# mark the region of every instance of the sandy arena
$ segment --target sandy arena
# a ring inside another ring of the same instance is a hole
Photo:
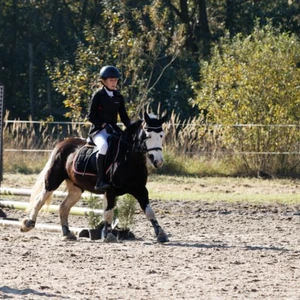
[[[300,299],[300,208],[295,205],[257,205],[246,203],[233,204],[220,202],[210,203],[203,201],[161,201],[151,200],[152,206],[160,223],[168,235],[171,242],[162,245],[155,241],[152,227],[138,207],[135,216],[136,224],[131,229],[137,239],[107,245],[99,240],[94,241],[87,238],[80,238],[76,241],[62,241],[60,233],[44,231],[35,229],[28,233],[21,233],[18,228],[0,226],[0,258],[1,263],[0,284],[0,299],[146,299]],[[38,222],[45,223],[59,224],[58,214],[39,215]],[[88,223],[87,217],[70,216],[70,226],[86,227]],[[8,217],[22,219],[26,214],[21,211],[3,209]]]

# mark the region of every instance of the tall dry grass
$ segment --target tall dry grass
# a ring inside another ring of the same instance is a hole
[[[30,118],[26,122],[19,120],[8,121],[9,112],[7,112],[4,119],[3,136],[4,148],[19,149],[53,149],[53,146],[66,137],[71,136],[76,136],[83,137],[87,136],[88,124],[76,123],[72,123],[44,122],[35,122]]]
[[[168,163],[161,171],[164,172],[173,172],[181,174],[191,174],[203,176],[210,175],[249,176],[267,176],[300,177],[300,151],[299,126],[277,126],[271,127],[255,126],[219,126],[207,123],[203,115],[191,118],[183,122],[179,121],[181,117],[172,112],[169,121],[165,126],[166,138],[165,136],[166,145],[165,150]],[[251,138],[254,131],[263,133],[268,132],[273,132],[273,141],[263,139],[261,142]],[[286,147],[281,147],[275,142],[284,138],[289,142],[283,143]],[[238,136],[236,132],[242,132]]]
[[[165,135],[165,145],[164,150],[166,162],[161,170],[156,171],[161,174],[173,174],[199,176],[256,176],[262,171],[275,175],[300,177],[300,155],[281,155],[251,154],[239,153],[236,148],[228,146],[223,139],[224,127],[218,126],[212,126],[206,123],[202,115],[183,121],[180,120],[180,116],[172,112],[169,119],[169,122],[164,125]],[[68,136],[73,136],[86,137],[89,128],[89,124],[81,123],[71,123],[67,124],[51,122],[36,123],[31,120],[24,122],[17,120],[8,123],[8,113],[5,117],[3,137],[4,135],[4,172],[15,172],[32,173],[39,172],[43,167],[47,160],[49,153],[41,152],[33,152],[35,150],[46,150],[51,151],[58,142]],[[294,151],[300,143],[295,141]],[[21,150],[23,149],[32,150],[32,152],[27,152]],[[261,170],[262,164],[264,161],[263,170]],[[14,149],[14,152],[7,150]]]
[[[3,160],[3,166],[4,172],[11,172],[9,173],[19,172],[27,174],[40,172],[43,168],[52,150],[58,142],[69,136],[74,136],[83,137],[87,136],[88,128],[88,124],[70,123],[67,124],[51,122],[34,122],[30,117],[28,121],[14,120],[9,122],[9,112],[6,112],[4,119],[3,134],[3,147],[4,151]]]

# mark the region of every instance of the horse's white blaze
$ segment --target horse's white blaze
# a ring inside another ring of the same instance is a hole
[[[162,149],[162,146],[164,134],[163,132],[156,133],[158,132],[150,132],[149,134],[148,132],[148,137],[146,141],[146,143],[147,149],[158,148]],[[154,150],[156,149],[148,151],[148,156],[151,157],[152,155],[151,161],[155,166],[156,167],[160,167],[163,165],[164,159],[162,150]]]
[[[155,216],[154,212],[151,207],[150,204],[148,204],[145,210],[146,219],[147,218],[150,222],[151,218],[153,220],[155,220]]]

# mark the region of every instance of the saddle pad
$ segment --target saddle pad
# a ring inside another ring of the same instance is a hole
[[[80,148],[76,154],[76,155],[73,161],[73,166],[74,172],[78,174],[83,175],[97,176],[96,166],[95,164],[96,158],[96,154],[97,150],[94,146],[86,144],[81,148]]]

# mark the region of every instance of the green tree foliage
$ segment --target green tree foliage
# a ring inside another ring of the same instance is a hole
[[[88,105],[86,99],[90,99],[93,86],[96,84],[96,76],[100,65],[103,64],[103,60],[100,59],[101,55],[101,47],[99,44],[100,41],[95,38],[100,32],[87,28],[85,32],[85,43],[80,42],[78,45],[76,55],[74,62],[56,60],[53,68],[49,62],[47,68],[50,77],[57,92],[64,96],[64,105],[67,110],[65,116],[75,121],[79,121],[83,119],[87,111]]]
[[[183,35],[180,26],[175,28],[170,22],[169,11],[163,7],[157,2],[153,5],[144,6],[143,10],[137,9],[129,9],[125,2],[117,2],[113,8],[110,2],[104,4],[105,33],[101,27],[96,26],[92,28],[87,27],[85,31],[85,42],[78,45],[74,62],[58,61],[53,69],[49,67],[50,75],[58,92],[65,96],[64,104],[69,110],[66,116],[78,121],[85,117],[91,94],[97,86],[97,78],[100,67],[107,64],[116,65],[122,72],[121,88],[123,93],[130,103],[131,115],[137,115],[148,105],[153,101],[152,95],[158,82],[164,73],[177,57],[183,40]]]
[[[216,41],[229,30],[231,38],[239,33],[248,34],[252,32],[255,18],[259,17],[261,24],[265,24],[268,17],[272,19],[273,27],[281,26],[281,32],[293,32],[300,37],[300,25],[299,21],[300,1],[292,0],[258,1],[250,0],[174,0],[108,1],[76,0],[72,1],[58,0],[23,1],[19,0],[0,0],[0,82],[5,84],[6,97],[5,106],[10,112],[10,117],[25,119],[31,114],[33,119],[46,118],[51,114],[57,120],[61,120],[66,110],[64,106],[65,96],[57,92],[58,88],[53,86],[44,64],[52,65],[55,60],[68,61],[72,65],[78,57],[77,48],[79,43],[87,46],[85,30],[94,30],[95,25],[100,33],[97,37],[112,53],[111,58],[106,59],[106,53],[100,52],[99,61],[110,61],[123,66],[124,76],[123,92],[128,95],[133,107],[139,102],[151,101],[153,107],[157,107],[160,102],[163,109],[174,110],[181,115],[182,120],[196,114],[198,110],[192,110],[186,101],[193,96],[189,80],[196,80],[199,74],[199,60],[210,57],[211,42]],[[173,40],[177,31],[184,34],[183,46],[175,53]],[[135,52],[130,49],[131,44],[139,54],[146,50],[146,57],[151,52],[157,59],[155,64],[141,56],[133,57]],[[129,60],[138,66],[134,72],[131,66],[127,67]],[[163,68],[171,61],[174,54],[177,58],[167,69]],[[153,32],[158,39],[153,43]],[[131,57],[126,57],[127,53],[132,53]],[[144,68],[149,63],[148,71]],[[149,72],[154,65],[153,73]],[[135,39],[133,44],[131,34]]]
[[[54,108],[60,111],[62,108],[60,98],[55,95],[45,68],[45,61],[53,62],[54,58],[73,57],[73,52],[77,44],[81,39],[83,34],[83,28],[87,19],[93,24],[99,24],[98,18],[92,15],[98,10],[98,5],[92,1],[77,1],[51,0],[31,1],[9,0],[0,0],[0,77],[0,81],[5,84],[6,100],[5,107],[10,110],[12,117],[27,119],[30,114],[35,119],[41,116],[47,116],[53,113]],[[32,82],[29,82],[29,47],[32,47]],[[30,101],[34,102],[35,112],[30,110],[31,105]],[[34,90],[30,100],[29,89]]]
[[[260,18],[260,25],[265,25],[268,23],[268,19],[272,19],[272,25],[277,28],[280,27],[282,31],[290,31],[300,36],[299,20],[298,16],[300,11],[300,5],[299,1],[291,0],[259,1],[261,0],[208,0],[210,26],[213,37],[223,36],[225,30],[229,31],[231,37],[232,37],[239,33],[247,34],[251,34],[255,25],[257,18]]]
[[[300,133],[299,128],[288,126],[292,124],[300,124],[300,56],[299,51],[300,43],[294,34],[280,33],[268,25],[262,28],[257,25],[251,35],[244,38],[239,34],[232,39],[225,37],[214,47],[211,61],[202,63],[201,72],[201,84],[194,88],[197,95],[195,103],[199,108],[208,111],[207,122],[226,125],[222,131],[222,141],[225,148],[242,152],[274,152],[299,151]],[[268,168],[268,155],[262,155],[252,162],[245,156],[246,167],[253,170]],[[240,127],[236,124],[256,124],[251,127]]]

